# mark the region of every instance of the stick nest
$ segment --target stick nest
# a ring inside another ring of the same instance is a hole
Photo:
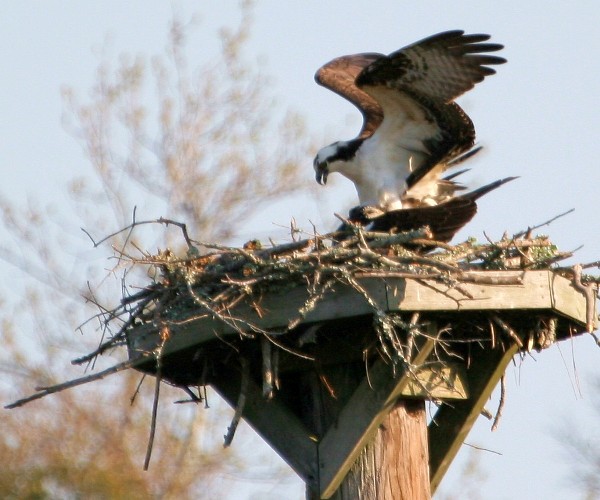
[[[464,283],[513,284],[489,280],[481,270],[528,270],[551,269],[572,279],[575,287],[585,294],[589,304],[588,331],[592,331],[594,306],[599,282],[597,277],[583,274],[583,269],[600,266],[600,262],[570,267],[559,264],[573,252],[562,252],[545,236],[532,236],[532,229],[495,241],[479,242],[472,238],[455,245],[432,241],[428,227],[400,234],[374,233],[349,224],[346,230],[321,235],[314,231],[309,237],[299,238],[301,232],[292,224],[290,243],[265,245],[254,239],[240,248],[202,243],[190,239],[184,224],[162,218],[154,221],[135,222],[122,231],[130,231],[142,224],[161,224],[179,226],[188,249],[182,256],[169,249],[150,254],[136,247],[140,255],[134,256],[125,251],[126,246],[116,250],[119,263],[128,267],[125,277],[131,276],[132,268],[145,268],[152,282],[132,293],[132,287],[123,281],[123,296],[119,305],[111,310],[99,306],[104,340],[94,352],[73,361],[77,364],[89,363],[108,350],[126,345],[131,331],[146,326],[159,332],[162,342],[149,357],[155,359],[157,378],[154,423],[161,373],[162,348],[170,336],[170,326],[202,315],[211,317],[235,329],[242,339],[261,338],[263,358],[264,396],[271,397],[278,378],[272,372],[271,363],[275,358],[269,344],[309,359],[304,353],[287,348],[277,340],[298,326],[333,286],[348,286],[363,296],[373,310],[374,330],[377,334],[378,351],[395,366],[399,363],[410,367],[415,334],[421,332],[417,313],[408,321],[382,310],[361,285],[361,278],[389,277],[440,282],[459,291]],[[308,292],[308,299],[279,331],[266,331],[247,319],[233,316],[234,307],[243,301],[254,306],[258,315],[262,314],[257,299],[268,293],[283,293],[297,287],[304,287]],[[86,383],[129,368],[139,366],[140,359],[130,359],[103,371],[51,387],[40,387],[35,394],[7,406],[13,408],[55,392]],[[510,326],[501,318],[492,314],[489,319],[491,331],[493,323],[521,348],[525,347]],[[552,335],[556,323],[550,318],[546,324],[536,329],[547,337],[546,347],[555,341]],[[225,442],[229,445],[243,406],[241,402]],[[182,387],[196,403],[203,400],[187,387]],[[247,366],[247,360],[240,358],[241,367]],[[99,242],[92,240],[96,247],[114,234]],[[401,340],[398,330],[405,332]]]
[[[185,226],[181,225],[188,247],[187,255],[180,257],[170,250],[134,257],[121,253],[120,258],[136,266],[145,266],[153,270],[154,282],[138,292],[124,296],[121,305],[110,313],[110,324],[117,318],[125,318],[121,327],[94,355],[125,341],[127,333],[132,327],[151,323],[163,329],[163,334],[167,336],[169,322],[187,319],[191,312],[200,310],[236,329],[245,338],[256,334],[279,335],[296,327],[330,289],[338,283],[355,288],[372,307],[379,318],[386,316],[361,286],[359,278],[386,277],[435,280],[460,290],[461,284],[471,282],[487,282],[485,276],[478,272],[488,270],[520,270],[551,269],[575,280],[576,285],[595,294],[597,278],[582,274],[582,268],[598,266],[597,262],[583,266],[561,267],[559,262],[572,256],[572,252],[562,252],[545,236],[532,236],[530,230],[493,242],[480,243],[473,239],[454,245],[431,241],[427,228],[399,234],[370,233],[356,226],[345,232],[337,232],[321,235],[315,232],[310,238],[298,239],[286,244],[265,246],[255,239],[238,248],[195,242],[188,238]],[[300,285],[309,291],[309,298],[283,331],[264,331],[243,318],[236,318],[229,313],[241,301],[250,302],[266,293],[283,293]],[[292,237],[299,232],[292,226]],[[199,247],[206,251],[200,256]]]

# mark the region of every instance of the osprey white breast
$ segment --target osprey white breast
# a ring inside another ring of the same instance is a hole
[[[374,206],[384,211],[396,210],[408,206],[432,205],[446,199],[462,187],[440,177],[449,165],[474,146],[475,134],[473,124],[464,112],[453,100],[495,71],[485,65],[505,63],[505,59],[485,53],[502,49],[500,44],[482,43],[489,39],[489,35],[465,35],[463,31],[450,31],[429,37],[388,55],[369,53],[339,57],[324,65],[315,75],[316,81],[347,99],[358,107],[364,119],[360,134],[355,139],[333,143],[319,151],[314,162],[317,181],[325,184],[330,173],[338,172],[350,179],[355,185],[361,205]]]

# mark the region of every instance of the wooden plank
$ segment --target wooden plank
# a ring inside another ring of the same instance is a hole
[[[429,362],[424,366],[416,368],[415,373],[416,379],[411,376],[408,377],[408,382],[400,394],[405,397],[418,397],[424,399],[442,399],[447,400],[468,399],[468,385],[465,366],[459,363],[453,363],[438,361],[436,362]]]
[[[285,328],[290,321],[298,317],[298,311],[305,303],[308,297],[308,292],[304,287],[299,286],[282,294],[276,293],[259,298],[254,301],[255,306],[243,303],[227,312],[233,319],[229,325],[198,308],[196,315],[191,310],[190,317],[182,321],[170,323],[171,336],[163,348],[164,355],[226,335],[239,335],[235,328],[235,324],[243,331],[249,331],[245,321],[265,330]],[[373,310],[364,297],[355,290],[346,286],[338,285],[327,292],[316,308],[307,314],[302,322],[314,322],[372,314]],[[156,348],[158,340],[157,328],[152,325],[145,325],[129,331],[130,352],[143,354]],[[386,284],[380,279],[370,278],[360,282],[371,298],[381,309],[385,309],[387,304]]]
[[[581,293],[575,289],[571,281],[554,273],[549,273],[548,278],[551,291],[552,308],[560,312],[568,317],[575,318],[581,322],[585,323],[586,313],[586,301]],[[598,317],[596,307],[596,301],[594,301],[593,308],[594,327],[596,327]]]
[[[242,415],[248,423],[282,458],[307,484],[317,484],[317,473],[316,469],[318,461],[316,437],[310,435],[306,428],[297,417],[275,399],[267,400],[263,397],[261,389],[253,381],[249,379],[244,409]],[[210,385],[223,397],[232,408],[236,407],[240,389],[240,373],[229,370],[226,376],[220,376],[211,381]]]
[[[458,311],[462,310],[519,309],[550,309],[552,305],[552,296],[549,284],[549,271],[496,271],[485,273],[487,277],[521,278],[523,283],[515,285],[499,285],[468,283],[461,283],[459,287],[454,287],[435,281],[425,280],[421,283],[414,280],[409,280],[398,282],[394,280],[388,280],[388,302],[389,310],[432,311],[441,310]],[[559,280],[564,278],[557,276]]]
[[[467,371],[470,394],[469,400],[455,401],[440,408],[429,425],[429,442],[431,489],[433,494],[477,419],[509,363],[518,350],[518,346],[514,343],[504,352],[500,346],[494,349],[485,349],[481,348],[471,353],[471,365]]]
[[[488,279],[504,279],[512,277],[522,277],[522,285],[512,285],[463,283],[459,289],[434,281],[420,281],[397,278],[372,278],[360,280],[361,284],[380,308],[391,312],[412,311],[536,310],[548,313],[558,313],[583,325],[586,323],[586,302],[582,294],[574,290],[570,281],[547,270],[537,271],[487,271],[478,273]],[[197,315],[186,320],[170,324],[171,336],[163,349],[164,355],[220,337],[239,334],[235,329],[235,324],[242,330],[249,330],[245,321],[267,330],[283,330],[291,319],[298,317],[298,310],[305,304],[308,294],[304,287],[299,286],[284,293],[275,293],[255,300],[255,305],[241,304],[228,312],[233,318],[230,325],[198,309]],[[350,287],[339,285],[328,292],[312,311],[308,313],[302,322],[316,322],[363,315],[372,314],[373,310],[363,296]],[[145,325],[131,330],[128,335],[131,357],[154,350],[160,341],[154,325]],[[244,321],[235,321],[236,317]],[[259,308],[262,316],[257,313]]]
[[[351,287],[340,284],[328,290],[317,306],[306,315],[302,322],[315,322],[371,314],[373,310],[364,297]],[[308,298],[308,293],[304,286],[300,286],[282,294],[267,295],[257,302],[263,312],[263,317],[259,318],[254,310],[251,314],[250,320],[257,323],[261,328],[269,328],[285,326],[293,319],[298,318],[298,311],[305,303]],[[361,285],[380,308],[385,309],[387,302],[387,295],[385,283],[380,279],[374,278],[360,280]]]
[[[368,442],[373,438],[375,432],[394,406],[409,380],[406,372],[397,373],[397,378],[392,377],[391,367],[379,359],[369,371],[367,375],[338,416],[336,425],[329,429],[319,444],[320,488],[322,498],[329,498],[338,488],[346,474]],[[436,343],[431,339],[425,339],[412,362],[415,367],[424,363]]]

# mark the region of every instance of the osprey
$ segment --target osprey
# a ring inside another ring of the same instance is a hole
[[[456,191],[464,188],[451,179],[455,176],[441,177],[446,169],[474,153],[475,131],[472,121],[454,100],[496,71],[488,66],[507,62],[504,58],[487,54],[504,48],[501,44],[485,43],[491,36],[483,34],[464,35],[464,31],[455,30],[433,35],[390,54],[366,53],[339,57],[321,67],[315,75],[316,81],[350,101],[361,111],[364,120],[361,131],[355,139],[336,142],[320,150],[313,161],[317,182],[325,184],[330,173],[339,172],[355,183],[361,208],[372,208],[381,213],[409,208],[437,205],[453,198]]]

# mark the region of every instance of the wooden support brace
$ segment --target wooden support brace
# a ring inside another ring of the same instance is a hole
[[[248,380],[247,385],[246,401],[243,412],[243,417],[269,444],[307,484],[315,484],[317,477],[316,469],[317,459],[317,447],[316,438],[310,435],[306,428],[298,418],[275,398],[270,400],[265,399],[261,389],[253,380]],[[240,389],[240,375],[234,370],[229,370],[225,376],[220,376],[211,381],[211,386],[227,401],[229,405],[235,408]]]
[[[494,389],[505,371],[506,367],[518,350],[517,344],[512,344],[504,350],[501,345],[494,349],[482,348],[472,353],[471,365],[467,371],[469,390],[469,399],[444,404],[437,412],[429,426],[429,443],[431,492],[434,493],[469,432],[480,414]]]
[[[411,374],[407,372],[397,374],[397,378],[393,378],[391,367],[382,360],[378,360],[369,371],[367,376],[357,389],[339,415],[335,423],[325,435],[319,445],[319,477],[321,498],[328,498],[335,492],[363,449],[373,437],[377,429],[393,408],[409,381]],[[413,366],[418,366],[425,362],[435,345],[435,341],[431,339],[424,340],[412,361]]]

